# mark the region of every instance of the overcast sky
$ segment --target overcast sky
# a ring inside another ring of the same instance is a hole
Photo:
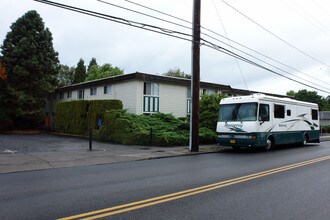
[[[203,27],[217,33],[218,35],[203,29],[202,38],[246,58],[264,66],[280,74],[328,92],[316,91],[324,97],[330,95],[330,4],[329,0],[220,0],[202,0],[201,23]],[[36,10],[41,16],[45,24],[51,31],[55,50],[59,53],[60,63],[71,66],[75,66],[81,57],[87,65],[93,56],[99,64],[110,63],[123,69],[126,74],[138,71],[153,74],[162,74],[171,68],[178,67],[187,74],[191,74],[191,42],[144,30],[106,20],[85,15],[36,2],[32,0],[1,0],[0,27],[0,42],[1,46],[13,22],[30,10]],[[201,81],[230,85],[232,88],[246,89],[263,92],[283,94],[290,90],[297,91],[301,89],[315,90],[239,60],[202,44],[201,49]],[[136,5],[135,3],[175,16],[187,21],[192,22],[192,0],[131,0],[131,2],[123,0],[106,0],[102,2],[95,0],[53,0],[57,2],[98,12],[191,35],[191,25],[187,22],[166,16]],[[173,22],[169,23],[109,5],[105,2],[114,4]],[[226,34],[231,41],[225,40]],[[174,36],[185,36],[178,34]]]

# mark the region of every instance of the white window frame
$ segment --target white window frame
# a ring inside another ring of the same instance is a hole
[[[77,91],[77,99],[84,99],[84,89],[81,89]]]
[[[90,96],[94,96],[97,95],[97,87],[94,87],[90,88]]]
[[[105,86],[104,87],[104,94],[112,94],[112,85],[107,85]]]

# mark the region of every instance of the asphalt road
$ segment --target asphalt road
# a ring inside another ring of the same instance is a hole
[[[113,164],[55,169],[5,174],[0,174],[0,219],[53,219],[88,213],[77,218],[96,216],[113,219],[318,219],[329,219],[330,213],[330,141],[315,145],[310,145],[306,147],[286,147],[270,152],[247,150],[238,151],[226,150],[218,153],[195,155]]]

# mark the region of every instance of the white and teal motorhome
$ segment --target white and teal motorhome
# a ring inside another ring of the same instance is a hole
[[[246,96],[225,98],[220,101],[219,119],[217,125],[217,141],[218,145],[227,146],[232,146],[233,148],[246,147],[263,147],[268,151],[276,145],[299,143],[304,145],[308,142],[319,142],[320,138],[319,125],[318,108],[318,104],[298,101],[288,98],[281,98],[259,94],[252,94],[254,95]]]

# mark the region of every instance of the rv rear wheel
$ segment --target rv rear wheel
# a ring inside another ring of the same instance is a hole
[[[265,145],[265,150],[268,151],[269,151],[274,148],[275,143],[274,138],[270,136],[269,138],[268,136],[266,147]]]

